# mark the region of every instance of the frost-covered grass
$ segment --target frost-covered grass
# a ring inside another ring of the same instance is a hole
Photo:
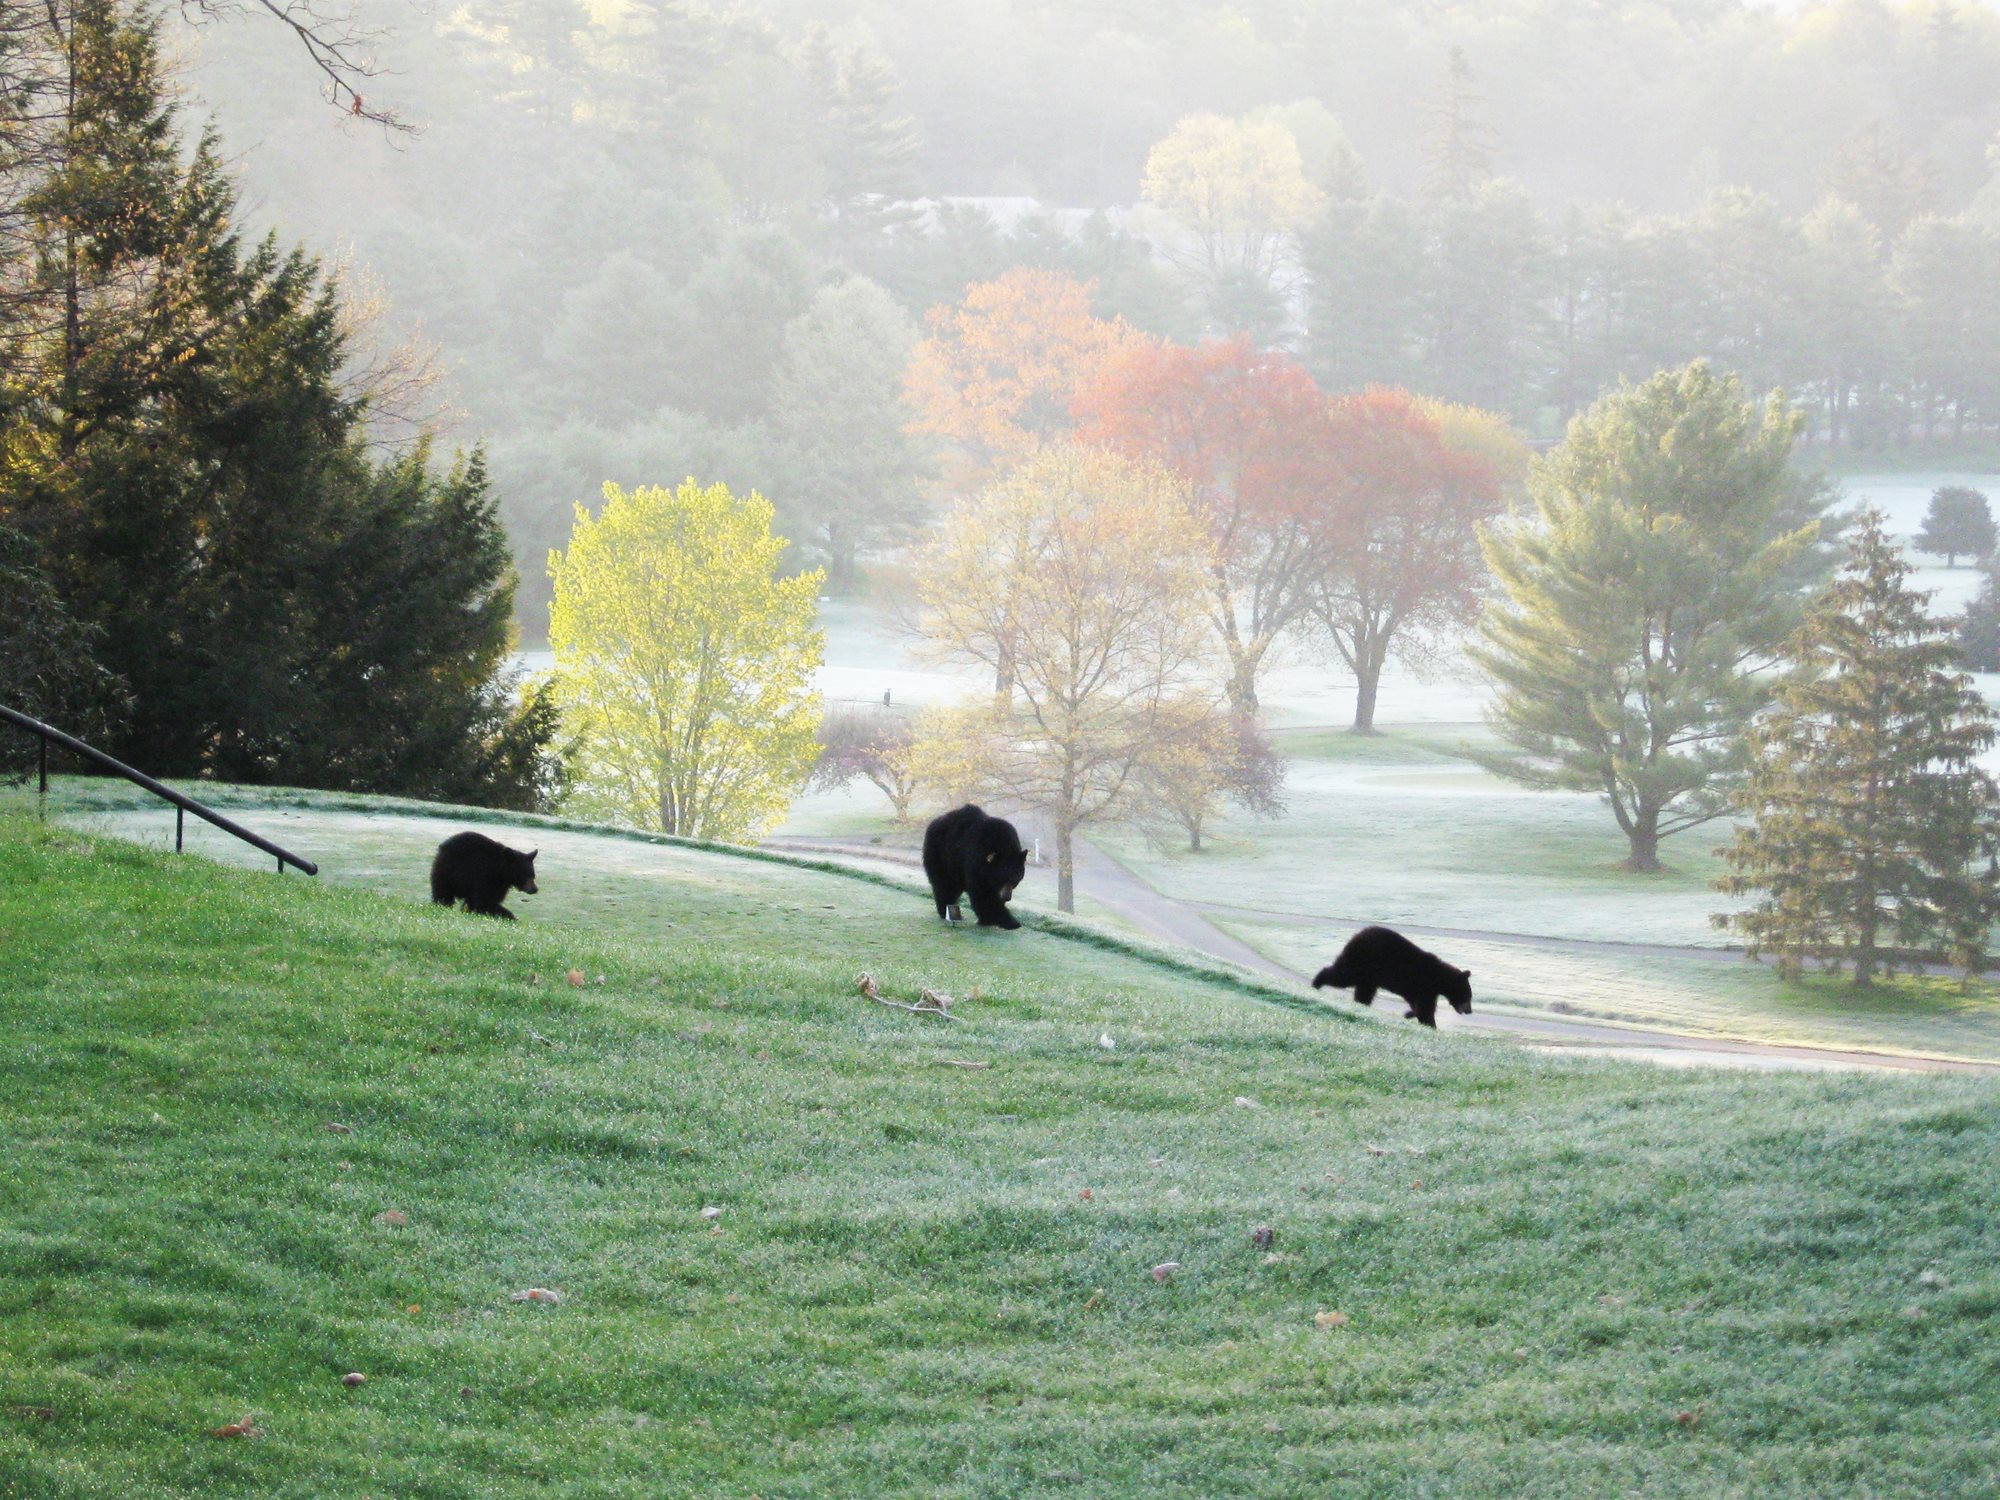
[[[1953,977],[1903,978],[1861,993],[1839,978],[1814,978],[1787,984],[1770,967],[1721,956],[1675,956],[1539,947],[1453,938],[1419,938],[1451,962],[1472,969],[1477,1009],[1528,1013],[1743,1041],[2000,1062],[2000,993],[1988,982],[1967,989]],[[1303,924],[1223,916],[1213,918],[1219,928],[1301,973],[1311,973],[1330,960],[1353,929],[1351,924]],[[1401,1012],[1390,998],[1377,1003],[1391,1016]]]
[[[676,929],[546,897],[510,926],[338,885],[244,871],[4,818],[0,827],[0,1495],[12,1497],[1055,1496],[1975,1496],[2000,1488],[2000,1224],[1989,1204],[2000,1155],[2000,1084],[1990,1079],[1754,1076],[1548,1061],[1488,1042],[1289,1009],[1140,958],[1038,932],[997,936],[899,927],[900,896],[850,878],[690,850],[657,888]],[[852,974],[875,955],[889,994],[953,983],[964,1020],[943,1023],[868,1003]],[[825,882],[855,888],[827,914],[805,899]],[[206,1434],[248,1414],[263,1435],[245,1442]],[[508,1301],[529,1285],[561,1290],[555,1308]]]
[[[1717,947],[1725,941],[1708,919],[1728,904],[1710,889],[1726,827],[1718,823],[1682,834],[1663,845],[1664,874],[1635,875],[1619,868],[1628,847],[1600,800],[1586,795],[1527,791],[1491,776],[1448,749],[1479,731],[1455,736],[1443,725],[1364,738],[1337,731],[1279,737],[1288,762],[1285,816],[1271,821],[1237,816],[1221,820],[1203,852],[1162,851],[1132,833],[1105,837],[1105,845],[1161,891],[1189,900],[1319,918],[1348,925],[1369,921],[1582,939]]]

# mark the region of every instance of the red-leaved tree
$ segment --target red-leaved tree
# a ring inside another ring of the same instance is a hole
[[[1178,473],[1190,487],[1195,513],[1209,533],[1213,549],[1208,608],[1228,659],[1228,701],[1238,715],[1255,713],[1257,674],[1275,640],[1307,614],[1317,581],[1316,543],[1326,530],[1319,515],[1328,498],[1326,402],[1303,367],[1284,355],[1258,351],[1245,337],[1190,348],[1148,342],[1120,352],[1076,399],[1078,440],[1162,464]]]
[[[1381,673],[1392,649],[1405,659],[1421,660],[1435,651],[1441,633],[1476,618],[1485,571],[1477,539],[1478,523],[1501,510],[1501,484],[1489,460],[1453,447],[1416,398],[1401,390],[1377,388],[1331,401],[1323,434],[1325,471],[1335,476],[1336,496],[1320,513],[1319,565],[1309,590],[1310,610],[1341,660],[1357,677],[1354,731],[1372,734]]]

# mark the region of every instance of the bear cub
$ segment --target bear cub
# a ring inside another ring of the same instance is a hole
[[[1438,998],[1445,998],[1459,1014],[1471,1013],[1470,970],[1456,969],[1388,927],[1369,926],[1353,935],[1331,966],[1322,969],[1313,979],[1312,987],[1352,988],[1354,1001],[1369,1006],[1378,990],[1386,990],[1404,999],[1410,1008],[1405,1016],[1434,1029]]]
[[[515,915],[501,903],[510,888],[529,894],[537,893],[534,864],[538,850],[521,853],[479,833],[467,830],[445,839],[438,848],[430,873],[432,900],[447,907],[462,899],[470,912],[513,920]]]
[[[968,895],[979,925],[1017,930],[1021,925],[1005,908],[1025,873],[1027,854],[1013,825],[1005,819],[989,816],[978,806],[969,804],[935,818],[926,829],[923,844],[923,866],[934,895],[939,916],[947,922],[963,920],[957,905],[961,893]]]

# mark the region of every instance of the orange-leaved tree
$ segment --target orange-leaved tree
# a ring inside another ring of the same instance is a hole
[[[1148,342],[1134,344],[1112,360],[1075,401],[1079,440],[1165,465],[1182,477],[1211,544],[1208,608],[1227,658],[1229,706],[1240,716],[1256,712],[1256,675],[1278,637],[1306,616],[1318,581],[1317,543],[1325,530],[1322,511],[1329,499],[1326,403],[1305,368],[1283,354],[1262,352],[1240,336],[1192,348]]]
[[[1324,511],[1323,549],[1312,595],[1312,612],[1338,657],[1357,678],[1354,731],[1372,734],[1381,674],[1392,649],[1405,658],[1421,660],[1435,652],[1441,633],[1476,619],[1486,572],[1478,543],[1478,524],[1502,509],[1501,484],[1489,459],[1453,446],[1421,401],[1401,390],[1376,388],[1332,401],[1325,433],[1327,466],[1338,484],[1338,499]]]
[[[1113,355],[1140,337],[1121,320],[1100,319],[1091,312],[1090,287],[1056,271],[1017,267],[995,280],[971,285],[959,305],[934,307],[925,317],[930,334],[913,349],[906,375],[906,393],[917,414],[912,431],[940,436],[959,449],[974,478],[982,481],[1070,432],[1073,398]]]

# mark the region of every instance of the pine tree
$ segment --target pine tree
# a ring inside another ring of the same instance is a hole
[[[1564,445],[1534,464],[1529,482],[1534,514],[1488,527],[1481,541],[1499,587],[1472,655],[1497,683],[1492,722],[1512,749],[1481,758],[1497,773],[1534,787],[1602,794],[1629,843],[1628,869],[1658,871],[1660,840],[1725,813],[1727,783],[1739,764],[1743,727],[1770,699],[1764,670],[1796,623],[1801,592],[1818,575],[1821,496],[1788,469],[1800,419],[1775,398],[1760,411],[1734,378],[1720,378],[1698,362],[1608,395],[1572,423]]]
[[[1991,863],[2000,850],[2000,792],[1977,760],[1995,741],[1994,719],[1967,677],[1954,670],[1950,625],[1926,613],[1928,595],[1908,587],[1909,569],[1873,511],[1864,517],[1838,578],[1816,602],[1788,648],[1798,670],[1751,733],[1752,770],[1735,803],[1751,820],[1723,853],[1733,872],[1716,883],[1730,895],[1762,894],[1757,907],[1717,921],[1745,933],[1753,953],[1770,950],[1789,975],[1810,959],[1852,967],[1853,983],[1862,988],[1910,954],[1942,954],[1971,974],[1983,965],[1988,927],[2000,913],[2000,878]]]
[[[1475,75],[1462,49],[1454,45],[1449,52],[1443,95],[1432,108],[1424,142],[1423,197],[1436,203],[1467,199],[1492,176],[1495,137],[1484,117],[1486,101],[1478,88]]]
[[[921,515],[916,442],[907,430],[911,415],[903,399],[902,378],[918,330],[887,292],[860,277],[820,290],[809,309],[790,323],[772,384],[775,449],[788,472],[788,530],[825,568],[831,593],[848,594],[856,588],[858,557],[905,535]]]
[[[1955,566],[1957,555],[1962,552],[1983,559],[1993,552],[1996,540],[1995,525],[1986,496],[1980,491],[1964,486],[1944,486],[1934,492],[1915,545],[1921,552],[1947,556],[1947,566]]]
[[[539,800],[553,716],[516,703],[496,670],[510,643],[512,572],[481,474],[432,475],[426,446],[385,463],[369,450],[366,397],[351,387],[339,288],[304,251],[283,252],[273,237],[246,248],[233,226],[237,198],[209,135],[184,150],[154,15],[126,0],[79,0],[36,12],[35,61],[62,86],[44,92],[33,152],[3,158],[5,190],[25,204],[11,318],[0,324],[0,520],[31,539],[35,566],[131,701],[104,739],[107,749],[162,775],[200,774],[390,791],[437,789],[479,800]],[[388,517],[411,550],[386,567],[374,546]],[[527,767],[527,781],[506,788],[467,770]]]

